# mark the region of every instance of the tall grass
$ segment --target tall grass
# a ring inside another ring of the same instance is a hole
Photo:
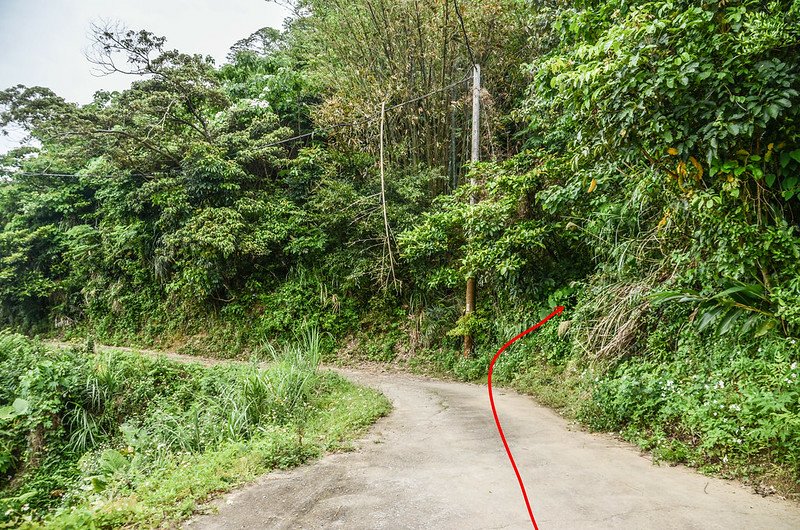
[[[265,367],[256,363],[235,369],[238,374],[223,386],[218,395],[208,395],[198,399],[189,407],[177,407],[167,404],[153,416],[147,428],[155,442],[182,451],[199,451],[224,441],[239,441],[249,439],[261,431],[303,420],[311,408],[311,401],[319,385],[320,379],[318,368],[321,356],[320,335],[316,328],[310,328],[296,337],[296,341],[277,347],[267,343],[263,348],[270,362]]]
[[[21,337],[0,333],[0,384],[0,407],[7,411],[0,418],[0,471],[16,479],[0,488],[0,528],[18,527],[23,520],[45,518],[53,528],[130,527],[140,520],[148,528],[167,518],[180,518],[190,513],[193,503],[273,468],[296,465],[339,441],[387,410],[387,404],[375,394],[358,390],[339,378],[320,373],[320,333],[311,327],[289,344],[267,348],[269,363],[204,367],[121,352],[93,354],[81,350],[49,351]],[[122,499],[125,509],[107,510],[103,507]],[[15,400],[29,403],[24,412],[16,412]]]
[[[311,396],[318,383],[318,367],[321,359],[320,336],[318,329],[310,326],[296,338],[295,342],[285,344],[279,349],[271,344],[265,344],[265,349],[272,361],[268,368],[252,367],[250,372],[246,374],[241,395],[243,402],[240,408],[245,411],[249,425],[257,426],[264,421],[273,423],[284,424],[297,419],[304,414]]]

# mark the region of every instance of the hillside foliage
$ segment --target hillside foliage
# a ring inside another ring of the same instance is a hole
[[[750,479],[772,481],[791,495],[799,492],[800,407],[796,340],[800,330],[800,8],[799,0],[698,2],[466,0],[299,1],[283,32],[265,29],[235,44],[226,64],[168,49],[165,38],[120,27],[95,28],[93,56],[99,67],[132,75],[130,90],[98,93],[89,105],[70,104],[45,87],[11,87],[0,94],[0,125],[25,128],[38,145],[9,152],[0,160],[0,322],[21,332],[94,337],[108,343],[168,344],[229,358],[252,350],[264,341],[282,341],[310,322],[319,327],[329,359],[402,361],[414,368],[480,379],[497,347],[558,305],[566,305],[562,325],[511,351],[498,376],[597,428],[621,433],[663,458]],[[471,61],[483,70],[481,163],[469,165]],[[380,106],[415,101],[387,112],[385,214],[378,169]],[[465,278],[478,279],[478,310],[464,318]],[[476,336],[476,352],[466,360],[458,354],[466,331]]]

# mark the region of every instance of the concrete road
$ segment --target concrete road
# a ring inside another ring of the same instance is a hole
[[[196,517],[184,526],[188,529],[305,529],[328,528],[363,529],[521,529],[532,528],[516,480],[494,426],[485,386],[431,380],[403,374],[387,374],[345,371],[345,375],[358,382],[381,390],[394,402],[394,411],[376,424],[354,452],[329,455],[309,465],[287,472],[274,473],[218,501],[219,514]],[[800,507],[792,502],[758,496],[738,483],[709,478],[683,467],[655,466],[635,449],[608,436],[584,433],[547,408],[535,404],[530,398],[505,390],[495,392],[499,414],[527,488],[540,529],[558,529],[800,529]]]

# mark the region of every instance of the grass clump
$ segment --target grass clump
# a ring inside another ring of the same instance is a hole
[[[389,410],[388,400],[374,391],[357,387],[335,374],[319,371],[319,336],[310,331],[297,342],[271,351],[272,362],[262,367],[256,363],[206,367],[121,352],[53,351],[15,334],[0,334],[0,403],[9,404],[0,409],[0,528],[114,528],[132,526],[157,526],[189,516],[206,500],[272,469],[293,467],[328,450],[345,447],[354,436]]]

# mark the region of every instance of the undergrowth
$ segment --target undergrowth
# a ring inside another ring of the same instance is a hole
[[[777,492],[790,498],[800,498],[800,383],[800,357],[796,339],[790,337],[719,334],[712,330],[701,330],[689,321],[690,314],[683,308],[650,308],[638,316],[635,327],[617,315],[605,338],[597,336],[595,314],[590,310],[593,299],[565,299],[571,303],[563,314],[511,346],[498,359],[493,374],[493,383],[533,395],[538,401],[591,430],[611,432],[651,453],[655,462],[690,465],[703,472],[743,480],[762,493]],[[380,361],[369,354],[388,341],[393,351],[414,351],[414,355],[393,364],[415,372],[485,383],[490,360],[503,343],[547,314],[548,305],[523,311],[486,313],[481,345],[468,359],[447,338],[437,342],[409,344],[417,334],[407,327],[403,343],[397,345],[390,334],[360,334],[357,347],[350,346],[348,362]],[[616,350],[603,346],[607,344],[624,342],[626,347]],[[595,349],[587,347],[592,337],[599,343]]]
[[[9,403],[0,410],[0,528],[115,528],[135,525],[156,526],[192,515],[204,501],[272,469],[293,467],[328,450],[347,449],[350,440],[390,408],[386,398],[371,390],[357,387],[331,372],[319,372],[319,335],[311,331],[294,344],[269,349],[271,361],[265,368],[255,364],[205,367],[123,352],[92,353],[80,349],[53,351],[18,335],[0,334],[0,403]]]

